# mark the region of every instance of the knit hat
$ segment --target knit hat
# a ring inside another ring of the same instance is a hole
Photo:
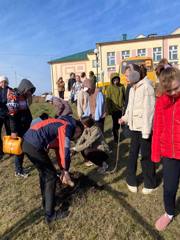
[[[112,83],[113,79],[118,78],[120,82],[120,77],[118,73],[116,72],[112,73],[111,72],[110,79]]]
[[[8,78],[6,76],[2,75],[1,77],[0,75],[0,82],[4,81],[8,83],[9,83]]]
[[[93,89],[97,88],[96,87],[95,83],[93,83],[95,82],[90,79],[85,79],[83,84],[84,88]]]

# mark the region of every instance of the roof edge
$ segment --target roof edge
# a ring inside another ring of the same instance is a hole
[[[165,35],[157,36],[142,38],[138,38],[123,40],[117,41],[101,42],[95,44],[97,45],[101,45],[99,46],[113,44],[123,43],[121,44],[126,43],[137,42],[148,41],[157,40],[169,38],[176,38],[180,37],[180,34],[176,34],[172,35]]]
[[[75,53],[70,55],[59,58],[53,59],[49,61],[48,60],[48,64],[50,64],[62,62],[71,62],[70,58],[76,57],[78,55],[84,55],[82,54],[86,55],[87,58],[87,55],[93,53],[94,50],[92,49],[91,49],[84,51]],[[71,60],[74,62],[75,61],[84,61],[87,59],[80,59],[82,58],[76,60],[76,59]]]

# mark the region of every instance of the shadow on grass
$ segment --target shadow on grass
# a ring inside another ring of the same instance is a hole
[[[84,205],[86,201],[86,196],[91,190],[91,194],[95,193],[100,190],[106,191],[109,194],[119,203],[134,220],[138,224],[139,224],[148,232],[150,236],[157,240],[162,240],[164,239],[159,233],[155,231],[153,227],[139,214],[137,210],[132,207],[125,199],[127,194],[118,191],[114,189],[104,181],[99,185],[93,180],[87,176],[81,173],[76,172],[78,173],[74,173],[72,177],[75,183],[75,187],[73,188],[63,187],[59,184],[57,184],[56,193],[57,198],[56,199],[56,205],[63,210],[68,210],[69,208],[76,199],[80,200]],[[33,224],[38,224],[42,219],[42,209],[35,209],[32,211],[13,226],[2,235],[0,239],[4,240],[17,239],[18,236],[22,235],[26,228],[27,227]],[[95,173],[96,170],[94,169],[91,174]]]
[[[176,202],[176,211],[175,216],[178,216],[180,213],[180,198],[179,196]]]
[[[29,213],[23,218],[9,229],[2,235],[0,237],[1,240],[10,240],[14,238],[14,239],[18,239],[18,236],[22,234],[25,230],[26,227],[28,227],[33,224],[37,224],[41,221],[42,215],[42,210],[38,208],[39,209],[35,209]]]
[[[158,169],[157,171],[156,169],[156,180],[157,188],[162,182],[162,169]],[[143,173],[139,173],[141,174],[137,175],[137,179],[138,185],[139,187],[142,183],[143,185],[144,180],[143,175]]]
[[[141,225],[149,234],[151,236],[156,240],[164,240],[164,238],[155,230],[153,226],[152,226],[139,214],[137,210],[128,203],[125,198],[126,198],[127,194],[122,192],[120,192],[114,189],[109,185],[108,186],[106,182],[102,182],[103,190],[105,191],[112,196],[115,200],[119,202],[119,203],[126,211],[134,220],[136,223]],[[121,176],[122,178],[122,175]],[[180,199],[179,200],[180,202]]]

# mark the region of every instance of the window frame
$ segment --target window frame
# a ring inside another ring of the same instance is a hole
[[[176,62],[177,61],[178,63],[178,45],[170,45],[169,48],[169,61]],[[175,58],[173,57],[174,55],[175,53],[177,57]],[[176,47],[176,49],[173,48]],[[176,50],[176,54],[175,52]],[[173,49],[170,49],[171,48]]]
[[[107,66],[111,66],[109,67],[114,66],[116,65],[115,52],[107,52]]]
[[[123,60],[130,57],[130,50],[122,50],[121,52],[121,56],[122,60]],[[124,51],[125,54],[123,54]],[[127,53],[128,51],[128,55]]]
[[[137,49],[137,56],[139,57],[146,56],[146,51],[147,53],[146,48],[141,48],[141,49]],[[139,54],[139,51],[142,50],[140,51],[145,50],[144,54],[142,56],[142,53]]]
[[[162,58],[162,47],[156,47],[154,48],[153,49],[153,61],[155,62],[159,62]]]

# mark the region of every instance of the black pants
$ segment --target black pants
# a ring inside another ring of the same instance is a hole
[[[6,134],[9,135],[11,134],[10,125],[9,117],[4,117],[6,118],[0,118],[0,155],[4,154],[3,153],[2,146],[2,139],[1,138],[3,124],[5,126]]]
[[[101,118],[99,121],[95,121],[97,127],[98,126],[101,130],[103,133],[104,131],[104,126],[105,118]]]
[[[140,150],[142,156],[141,161],[141,165],[143,174],[144,182],[144,187],[147,188],[155,188],[156,186],[156,182],[155,165],[151,160],[151,137],[148,139],[143,139],[142,136],[141,132],[137,131],[131,131],[131,141],[130,150],[127,168],[127,183],[132,186],[137,186],[136,172],[137,170],[137,162],[139,151]]]
[[[31,162],[32,162],[37,169],[39,173],[39,177],[41,193],[42,197],[42,203],[45,211],[45,215],[46,217],[50,217],[54,214],[55,200],[55,190],[56,186],[57,174],[55,169],[48,155],[44,150],[40,151],[38,151],[35,147],[28,143],[29,142],[24,141],[22,146],[24,153],[26,153]]]
[[[115,112],[112,114],[113,128],[113,132],[114,140],[117,144],[118,140],[118,135],[119,125],[118,121],[120,117],[121,119],[122,115],[122,111],[120,110]]]
[[[163,189],[164,187],[164,194],[163,192],[164,197],[164,201],[165,211],[170,215],[174,215],[175,211],[175,207],[176,195],[178,188],[180,176],[180,160],[173,159],[167,158],[163,158],[163,178],[164,184]]]
[[[91,148],[89,148],[81,152],[83,157],[84,157],[85,161],[90,161],[94,163],[96,165],[101,167],[103,162],[106,162],[107,158],[108,160],[108,155],[103,151]]]
[[[59,91],[59,97],[63,99],[64,99],[64,91]]]

